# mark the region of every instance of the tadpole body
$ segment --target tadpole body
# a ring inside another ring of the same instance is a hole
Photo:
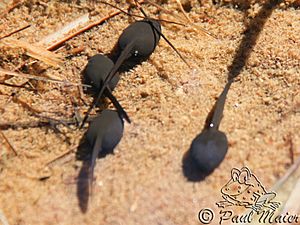
[[[160,36],[161,27],[159,22],[152,19],[144,19],[146,20],[137,21],[131,24],[123,31],[118,40],[117,44],[118,48],[117,53],[118,51],[118,56],[114,66],[110,72],[104,84],[104,86],[99,93],[103,92],[103,88],[105,88],[115,75],[118,70],[125,60],[137,63],[145,59],[150,56],[159,42]]]
[[[84,70],[84,79],[85,83],[90,85],[92,86],[92,90],[97,93],[104,87],[104,83],[110,72],[113,69],[114,65],[113,61],[104,55],[98,54],[90,58]],[[116,98],[113,96],[112,92],[116,86],[120,78],[118,72],[110,81],[107,86],[104,90],[103,95],[99,99],[104,96],[109,98],[119,112],[126,120],[126,121],[130,123],[130,120],[127,114]]]
[[[134,61],[139,62],[145,58],[149,57],[154,50],[159,41],[161,28],[160,24],[158,21],[150,19],[144,19],[146,20],[137,21],[129,25],[123,32],[119,38],[117,45],[119,49],[119,53],[116,61],[113,67],[105,79],[102,86],[98,92],[97,96],[83,119],[81,127],[83,126],[89,114],[95,105],[100,99],[111,80],[113,80],[118,70],[125,60]],[[122,111],[122,116],[129,121],[130,121],[125,111]]]
[[[191,147],[191,154],[192,158],[196,161],[197,165],[201,171],[206,172],[210,172],[214,170],[223,160],[227,152],[228,147],[228,143],[226,135],[222,132],[218,130],[206,129],[197,136],[193,141]]]
[[[103,110],[101,114],[94,119],[90,124],[88,129],[86,133],[86,139],[88,143],[92,149],[92,154],[90,166],[90,177],[89,177],[91,184],[92,188],[93,175],[97,157],[106,155],[107,154],[112,153],[114,149],[120,141],[123,135],[124,125],[123,119],[122,119],[117,111],[111,110]]]
[[[226,85],[223,91],[219,97],[216,103],[212,118],[210,122],[208,127],[203,130],[193,141],[190,148],[190,152],[191,156],[195,161],[200,170],[208,173],[213,171],[224,159],[228,149],[228,141],[225,133],[218,130],[222,117],[227,94],[231,85],[232,81],[229,81]]]
[[[100,54],[96,54],[89,59],[87,64],[84,70],[84,82],[87,84],[92,86],[93,91],[97,92],[101,89],[103,85],[105,80],[109,74],[114,65],[113,61],[109,58],[104,55]],[[113,78],[108,84],[109,90],[113,91],[117,84],[120,78],[117,73]]]
[[[147,19],[143,20],[137,21],[130,25],[124,30],[120,36],[117,44],[119,52],[122,52],[131,45],[131,48],[126,56],[124,60],[131,61],[129,62],[137,63],[148,58],[152,53],[155,49],[160,39],[161,30],[161,26],[159,22],[155,20],[151,19]]]

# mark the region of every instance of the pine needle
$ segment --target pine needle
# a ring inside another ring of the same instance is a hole
[[[9,47],[18,47],[23,48],[26,52],[27,55],[44,62],[45,63],[52,66],[57,67],[63,62],[61,58],[58,54],[51,52],[44,48],[34,44],[23,41],[10,38],[8,38],[1,41]]]
[[[38,80],[40,81],[56,83],[62,84],[66,86],[79,86],[90,87],[90,85],[87,85],[79,83],[75,83],[63,80],[61,80],[50,78],[40,77],[35,75],[20,73],[15,72],[2,69],[1,67],[0,70],[0,75],[8,75],[25,78],[30,79]]]

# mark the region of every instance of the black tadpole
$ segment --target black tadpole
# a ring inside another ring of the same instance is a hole
[[[144,19],[146,20],[137,21],[128,26],[123,32],[120,37],[118,41],[118,46],[120,50],[120,53],[116,62],[108,75],[105,79],[102,86],[99,91],[97,96],[83,119],[81,127],[83,126],[89,114],[94,107],[95,103],[99,101],[110,81],[113,79],[121,65],[123,64],[125,60],[134,61],[140,61],[150,56],[154,50],[159,41],[160,37],[160,33],[161,27],[158,21],[150,19]]]
[[[85,83],[86,83],[92,86],[93,91],[97,93],[104,87],[104,83],[110,72],[113,68],[114,64],[111,59],[103,55],[99,54],[97,54],[89,59],[88,63],[85,68],[84,71],[84,77]],[[130,120],[127,114],[116,98],[113,96],[112,92],[116,86],[120,78],[118,73],[116,73],[114,77],[110,80],[106,88],[104,88],[104,92],[96,102],[98,102],[103,95],[109,98],[116,108],[122,117],[130,124]]]
[[[219,166],[226,154],[228,149],[228,143],[227,138],[225,133],[218,130],[222,117],[227,94],[232,83],[232,80],[229,80],[223,90],[216,103],[212,118],[207,128],[204,129],[193,141],[190,148],[190,152],[191,156],[195,161],[197,165],[201,171],[207,173],[212,172],[215,168]]]
[[[113,61],[109,58],[104,55],[100,54],[96,54],[89,59],[83,73],[84,75],[84,82],[92,86],[93,91],[99,91],[102,87],[105,79],[106,79],[114,65]],[[111,91],[113,91],[117,84],[120,78],[120,77],[117,73],[116,76],[109,82],[108,86]]]
[[[196,161],[198,167],[207,172],[211,172],[219,165],[226,155],[228,147],[228,142],[225,133],[218,130],[221,121],[227,94],[230,87],[233,81],[233,79],[237,77],[245,66],[249,57],[266,22],[268,17],[270,17],[275,7],[280,4],[283,0],[270,0],[263,4],[260,10],[250,23],[244,33],[245,34],[236,52],[232,63],[229,67],[228,82],[225,87],[216,104],[212,119],[209,123],[208,128],[204,129],[193,141],[189,152],[195,162]]]
[[[105,155],[109,153],[112,153],[114,149],[120,141],[123,135],[124,125],[123,119],[122,119],[117,111],[109,110],[103,110],[102,113],[91,122],[88,129],[86,133],[86,139],[88,143],[92,148],[92,154],[89,173],[90,187],[92,191],[94,169],[96,162],[97,157]]]
[[[132,61],[137,63],[149,57],[155,49],[160,39],[161,33],[161,26],[159,22],[153,19],[147,19],[143,20],[137,21],[127,27],[120,36],[117,44],[118,50],[122,52],[133,42],[132,48],[129,50],[129,54],[126,57],[126,61]]]

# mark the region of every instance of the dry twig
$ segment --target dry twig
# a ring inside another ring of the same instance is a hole
[[[12,96],[13,103],[14,102],[20,104],[22,107],[34,113],[34,114],[38,114],[43,112],[42,111],[38,109],[36,109],[26,102],[18,97],[16,96],[18,95],[16,95]]]
[[[88,22],[89,22],[89,14],[87,13],[80,17],[67,24],[55,32],[49,35],[44,38],[39,42],[36,44],[39,45],[43,46],[45,45],[49,46],[52,43],[57,42],[57,40],[63,39],[68,33],[82,25]],[[52,50],[48,48],[47,48],[47,50]]]
[[[4,38],[8,37],[14,34],[24,30],[30,27],[32,25],[29,24],[27,25],[26,25],[11,32],[7,34],[0,37],[0,40]]]
[[[285,182],[287,182],[287,181],[297,170],[300,166],[300,157],[294,162],[293,166],[292,164],[291,166],[286,173],[281,179],[277,181],[273,188],[273,190],[276,190],[282,187]]]
[[[63,120],[55,119],[47,117],[41,116],[36,115],[38,114],[33,115],[36,116],[40,118],[42,120],[37,121],[25,122],[11,123],[13,122],[4,123],[0,123],[0,128],[1,130],[14,129],[20,128],[25,129],[39,127],[63,125],[67,126],[67,127],[71,125],[77,125],[81,122],[74,118],[65,120]],[[87,121],[89,122],[93,120],[96,116],[90,116]]]
[[[194,24],[189,18],[188,16],[188,20],[186,17],[184,19],[183,17],[176,14],[172,11],[166,9],[162,7],[156,3],[153,2],[148,0],[144,0],[148,3],[169,14],[178,19],[181,21],[185,20],[187,19],[187,20],[191,26],[194,30],[201,34],[206,34],[206,35],[214,38],[215,39],[219,39],[216,36],[205,29],[201,27]]]
[[[71,34],[60,40],[51,45],[52,46],[47,47],[47,50],[51,50],[49,51],[56,49],[56,48],[64,43],[70,39],[92,28],[104,22],[108,19],[113,17],[121,13],[120,11],[116,11],[112,13],[111,13],[107,16],[103,18],[102,18],[98,21],[92,23]]]
[[[10,150],[11,148],[12,153],[13,151],[16,156],[18,155],[17,152],[8,139],[2,131],[0,129],[0,134],[6,143],[9,148]]]
[[[0,221],[2,224],[3,225],[9,225],[9,224],[5,216],[1,210],[0,208]]]
[[[71,153],[75,152],[73,151],[78,147],[76,146],[75,146],[70,149],[66,151],[60,155],[51,160],[47,162],[45,166],[53,166],[56,161],[58,160],[60,161]]]
[[[179,7],[179,8],[183,14],[184,16],[189,22],[190,23],[192,24],[193,22],[192,21],[187,14],[186,14],[184,9],[180,1],[181,0],[175,0],[177,3]]]
[[[61,80],[50,78],[41,77],[34,75],[27,74],[14,72],[12,71],[5,70],[1,68],[0,69],[0,75],[10,75],[18,77],[20,77],[24,78],[37,80],[47,82],[57,83],[62,84],[68,86],[79,86],[90,87],[90,85],[83,84],[70,82],[68,81]]]
[[[57,67],[61,64],[62,64],[62,61],[61,56],[58,55],[45,49],[45,48],[23,41],[10,38],[9,39],[5,39],[1,41],[8,46],[19,47],[25,49],[27,55],[37,59],[44,62],[45,63],[52,66]]]
[[[11,11],[23,2],[24,1],[18,0],[14,0],[12,4],[3,12],[0,14],[0,18],[2,18]]]

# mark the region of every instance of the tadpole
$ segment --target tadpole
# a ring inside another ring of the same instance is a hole
[[[219,166],[226,154],[228,149],[228,144],[227,137],[225,133],[219,130],[219,126],[223,115],[224,106],[226,101],[227,94],[231,85],[233,81],[229,80],[225,86],[223,91],[216,102],[212,117],[207,126],[193,141],[190,148],[190,152],[191,156],[195,161],[200,170],[207,173],[212,172],[215,168]]]
[[[106,110],[101,111],[101,114],[96,117],[90,124],[88,129],[86,133],[86,138],[87,142],[92,149],[92,153],[89,170],[89,174],[90,186],[92,191],[93,178],[94,174],[94,169],[96,162],[97,157],[105,156],[106,154],[113,153],[114,149],[120,141],[123,135],[124,125],[123,119],[122,119],[117,111],[111,110]]]
[[[85,68],[83,73],[84,75],[84,82],[92,86],[92,91],[98,93],[100,89],[104,88],[104,89],[103,95],[100,98],[104,96],[109,98],[114,105],[118,111],[124,118],[129,124],[131,122],[129,117],[126,112],[112,93],[112,92],[116,86],[120,78],[118,73],[110,80],[106,88],[105,89],[104,86],[105,79],[107,78],[114,65],[113,61],[104,55],[98,54],[97,54],[92,57],[89,60]]]
[[[97,96],[83,119],[81,127],[83,126],[89,114],[93,108],[95,104],[99,101],[104,91],[107,87],[116,74],[118,70],[125,60],[130,60],[139,61],[150,56],[155,49],[158,43],[160,36],[161,27],[159,22],[155,20],[151,19],[144,19],[146,20],[137,21],[129,25],[123,32],[119,38],[117,45],[121,51],[114,65],[105,79],[102,86],[98,92]]]

